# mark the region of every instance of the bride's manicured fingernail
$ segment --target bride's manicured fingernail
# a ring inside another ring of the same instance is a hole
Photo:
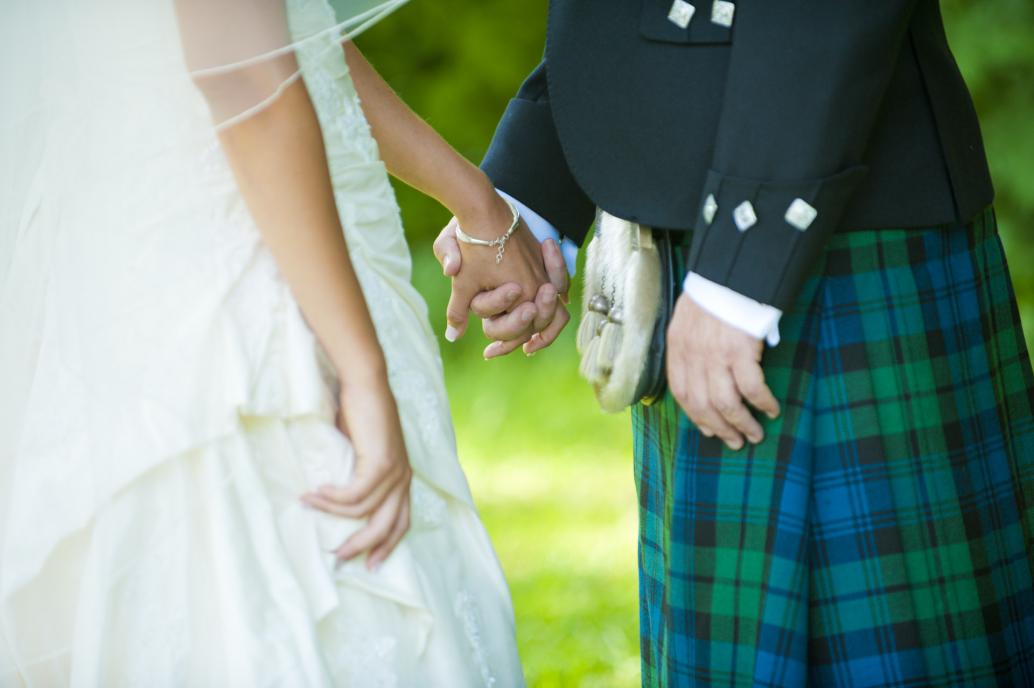
[[[443,274],[448,275],[452,262],[452,257],[447,255],[443,260]]]
[[[531,321],[536,313],[531,309],[527,309],[522,313],[521,318],[522,322],[526,323]]]
[[[544,300],[547,305],[551,304],[555,301],[557,297],[557,293],[554,291],[549,291],[545,296]]]
[[[450,342],[454,342],[458,339],[459,335],[459,329],[451,325],[450,325],[446,327],[445,336],[446,340]]]
[[[515,301],[520,295],[520,290],[512,290],[507,293],[507,297],[510,302]]]
[[[487,346],[483,353],[485,359],[491,358],[498,351],[501,346],[499,342],[494,342]]]

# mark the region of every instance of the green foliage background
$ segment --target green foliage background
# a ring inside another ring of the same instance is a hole
[[[474,328],[458,345],[441,342],[463,463],[507,574],[514,597],[520,647],[531,687],[639,685],[635,555],[636,513],[628,416],[601,416],[587,388],[577,378],[572,326],[559,343],[530,360],[517,356],[489,363],[481,360],[480,349],[487,343]],[[480,161],[505,104],[542,55],[547,0],[425,0],[413,2],[358,40],[370,59],[404,99],[468,158]],[[1030,0],[943,0],[949,36],[979,110],[998,193],[996,205],[1028,333],[1034,335],[1034,31],[1034,3]],[[414,280],[427,298],[433,323],[443,329],[448,287],[431,255],[430,242],[450,216],[446,211],[407,188],[397,187],[414,255]]]

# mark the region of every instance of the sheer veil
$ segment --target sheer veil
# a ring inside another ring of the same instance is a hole
[[[133,99],[152,99],[169,106],[172,100],[199,102],[197,90],[205,96],[215,132],[263,110],[300,74],[293,54],[301,45],[333,35],[341,42],[350,40],[404,4],[407,0],[150,0],[145,3],[132,0],[5,0],[0,5],[0,56],[6,66],[0,73],[0,221],[0,286],[16,254],[15,243],[23,236],[40,201],[40,185],[50,182],[39,177],[48,146],[55,144],[55,129],[78,117],[77,133],[89,137],[90,110],[104,98],[117,97],[127,106],[123,111],[132,116]],[[325,6],[321,22],[292,26],[287,6],[311,2]],[[140,158],[154,151],[149,147],[115,152]],[[96,157],[88,163],[102,166],[106,161]],[[191,79],[197,89],[183,89]]]
[[[214,153],[218,132],[264,110],[300,75],[294,52],[310,41],[349,40],[403,4],[405,0],[1,0],[0,5],[0,215],[0,686],[20,685],[8,650],[17,642],[23,656],[59,650],[63,641],[41,622],[39,638],[11,636],[1,623],[21,587],[35,575],[61,539],[82,526],[81,516],[119,487],[122,477],[80,467],[53,447],[83,423],[91,423],[89,452],[145,457],[150,449],[119,447],[115,420],[91,418],[88,406],[57,403],[49,436],[55,445],[26,447],[27,437],[48,438],[47,428],[26,429],[28,407],[37,409],[62,398],[88,398],[89,385],[121,384],[118,367],[96,370],[96,380],[71,379],[58,371],[41,372],[42,341],[70,341],[76,370],[92,370],[105,354],[103,335],[88,344],[74,342],[79,334],[117,322],[120,314],[105,303],[78,304],[67,270],[90,257],[96,263],[84,273],[99,294],[131,294],[136,279],[186,280],[198,266],[172,265],[165,275],[134,274],[134,260],[144,251],[176,253],[177,232],[159,238],[150,230],[156,222],[176,223],[186,234],[197,222],[188,215],[199,199],[226,189],[233,179],[227,174],[198,175],[197,161]],[[79,495],[39,495],[51,532],[23,533],[32,506],[14,504],[29,497],[11,489],[26,461],[54,460],[54,470],[83,473]],[[319,5],[319,12],[304,12],[304,26],[292,21],[294,5]],[[138,332],[144,347],[147,321]],[[176,434],[163,428],[162,442]],[[16,507],[22,509],[21,520],[13,520]],[[30,556],[23,549],[30,546],[39,550]]]

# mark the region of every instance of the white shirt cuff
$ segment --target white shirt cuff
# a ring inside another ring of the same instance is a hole
[[[516,205],[529,230],[541,244],[548,239],[552,239],[558,243],[570,276],[575,275],[578,252],[578,245],[566,238],[561,237],[558,231],[547,220],[515,198],[501,190],[495,189],[500,196]]]
[[[684,281],[684,292],[699,306],[722,321],[739,329],[758,339],[763,339],[771,346],[776,346],[780,340],[778,326],[782,311],[770,305],[763,304],[724,286],[711,281],[691,271]]]

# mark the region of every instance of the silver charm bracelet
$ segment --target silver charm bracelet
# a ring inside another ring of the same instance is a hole
[[[498,247],[496,258],[496,263],[500,264],[503,258],[506,248],[506,244],[518,227],[520,222],[520,214],[516,205],[507,200],[513,216],[512,224],[504,234],[492,240],[484,240],[469,236],[457,224],[456,229],[456,236],[459,241],[472,245],[491,247]]]

